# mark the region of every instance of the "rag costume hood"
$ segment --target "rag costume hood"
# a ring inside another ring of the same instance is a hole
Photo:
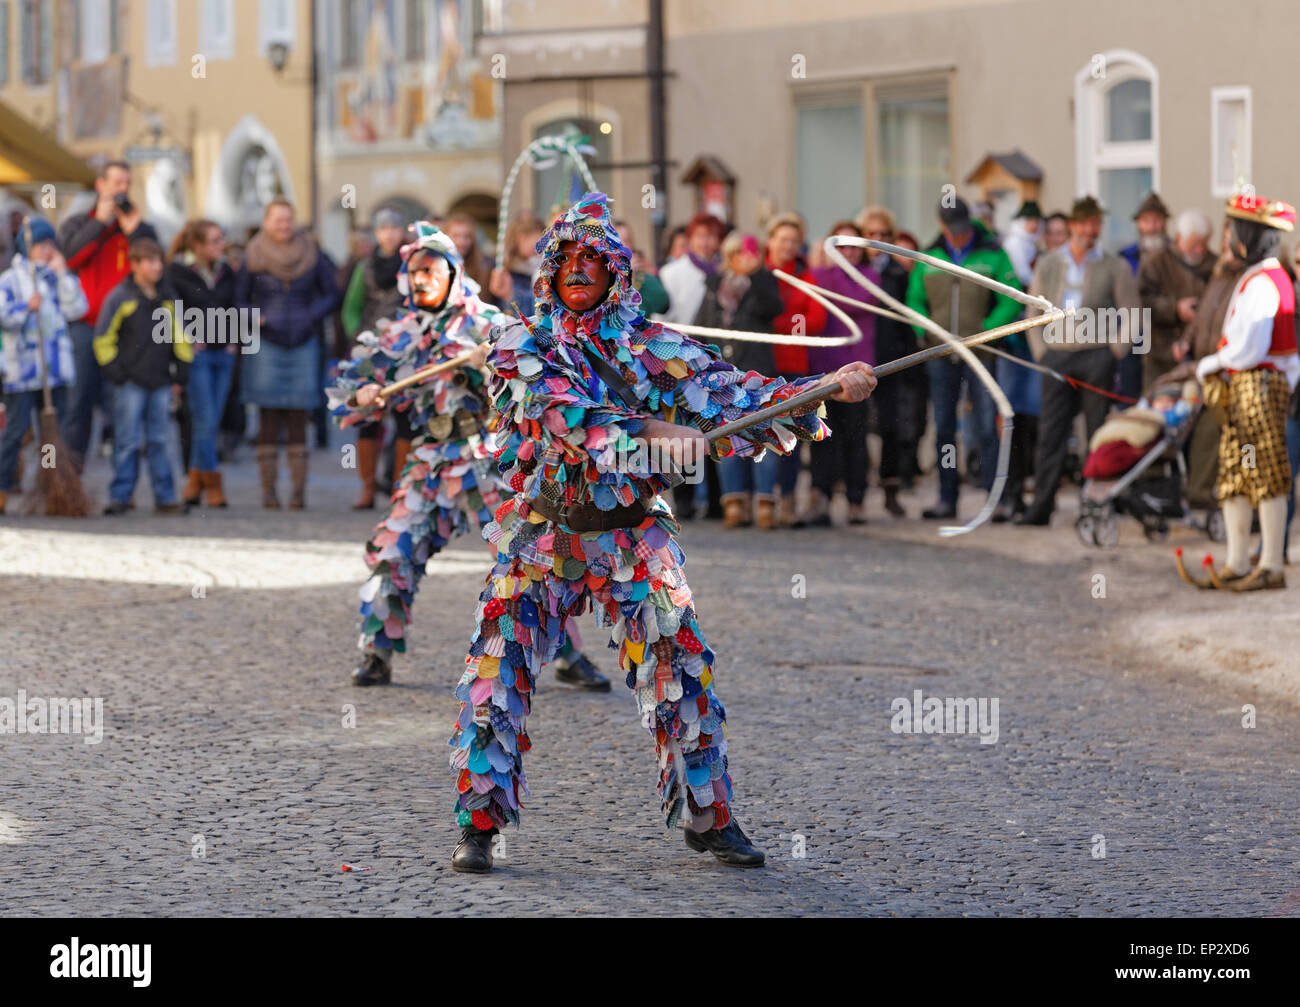
[[[402,246],[400,250],[402,261],[397,278],[398,289],[403,298],[403,306],[410,310],[426,310],[412,304],[408,268],[410,257],[421,249],[443,256],[451,266],[452,272],[446,300],[440,310],[461,305],[479,294],[478,284],[466,276],[463,260],[451,238],[432,223],[425,221],[418,221],[412,225],[416,240]]]
[[[538,241],[535,249],[543,258],[534,286],[535,316],[543,325],[549,318],[552,331],[564,331],[564,316],[574,319],[580,317],[560,300],[553,287],[554,278],[562,260],[559,248],[564,241],[576,241],[596,249],[604,258],[611,274],[611,287],[601,304],[582,315],[582,330],[589,333],[598,326],[603,338],[612,338],[617,331],[626,331],[645,321],[640,308],[641,299],[632,282],[631,250],[624,245],[609,214],[608,197],[601,192],[589,192],[582,197],[551,225]]]

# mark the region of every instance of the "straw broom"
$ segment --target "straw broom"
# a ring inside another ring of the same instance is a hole
[[[37,322],[43,402],[39,417],[40,447],[35,499],[28,505],[31,512],[37,510],[44,499],[44,513],[48,516],[83,517],[89,513],[89,503],[83,490],[79,476],[71,464],[71,457],[61,438],[57,413],[54,407],[49,384],[45,337],[38,317]],[[30,222],[28,217],[23,224],[33,287],[37,291],[35,266],[30,257],[32,248]],[[53,465],[47,464],[47,458],[51,454]]]

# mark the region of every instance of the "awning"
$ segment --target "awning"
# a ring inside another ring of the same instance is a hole
[[[43,183],[73,183],[88,187],[92,185],[97,174],[89,165],[10,107],[0,101],[0,184]]]

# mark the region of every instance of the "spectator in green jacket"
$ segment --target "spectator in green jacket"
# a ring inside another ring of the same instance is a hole
[[[407,234],[407,222],[397,210],[384,208],[374,216],[374,233],[376,246],[370,254],[357,263],[349,280],[341,309],[343,325],[349,338],[354,340],[359,333],[372,330],[380,318],[393,318],[402,303],[402,297],[397,288],[397,276],[401,263],[400,248]]]
[[[991,489],[996,470],[998,447],[996,407],[988,389],[962,360],[952,356],[928,362],[935,425],[939,475],[939,498],[936,505],[922,512],[926,519],[953,520],[956,516],[960,481],[955,440],[959,404],[964,391],[970,397],[973,436],[978,447],[980,472],[985,490]],[[1021,309],[1017,300],[956,277],[948,272],[919,261],[910,276],[905,303],[958,336],[970,335],[1014,321]],[[1012,262],[987,229],[972,219],[966,202],[945,197],[938,209],[940,234],[924,252],[1021,290]],[[916,326],[917,334],[930,346],[939,341]]]

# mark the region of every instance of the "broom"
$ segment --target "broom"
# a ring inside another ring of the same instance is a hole
[[[39,418],[40,447],[36,485],[36,498],[28,505],[29,511],[37,510],[43,497],[45,516],[83,517],[89,513],[89,503],[84,493],[80,479],[72,465],[69,453],[61,438],[57,413],[54,407],[49,383],[45,336],[38,317],[37,323],[43,403]],[[33,289],[38,291],[35,266],[30,257],[32,248],[30,218],[25,218],[23,225]],[[53,456],[53,466],[47,466],[46,460],[47,449]]]

